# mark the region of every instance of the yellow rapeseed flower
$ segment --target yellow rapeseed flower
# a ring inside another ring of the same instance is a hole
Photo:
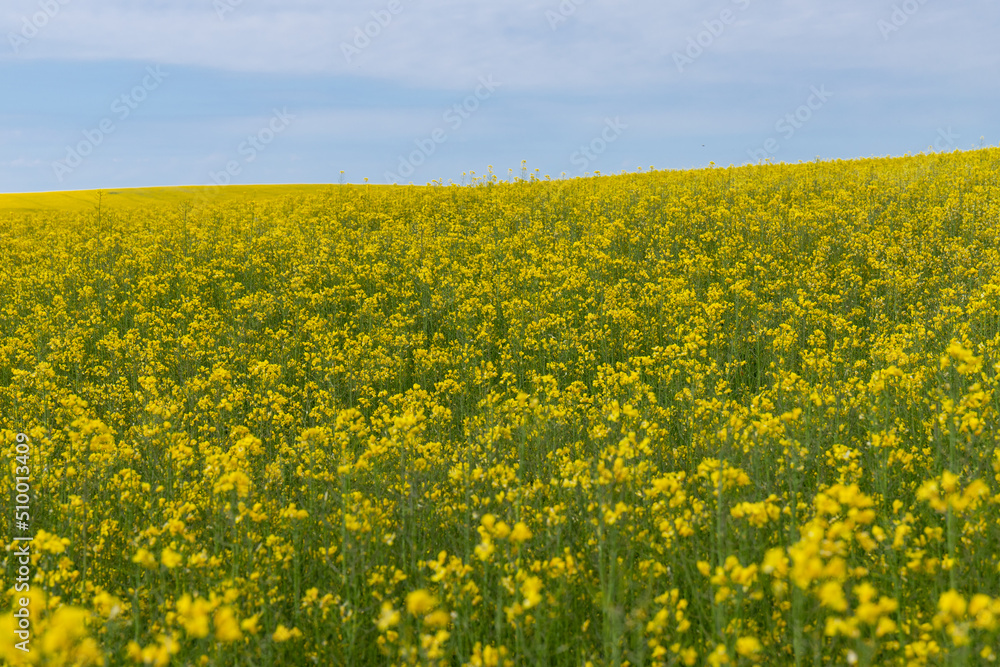
[[[243,637],[237,618],[231,607],[227,606],[222,606],[216,610],[213,618],[215,630],[215,636],[218,641],[225,643],[237,641]]]
[[[428,613],[436,607],[437,603],[437,599],[424,589],[420,589],[408,593],[406,597],[406,608],[408,613],[415,616],[422,616]]]

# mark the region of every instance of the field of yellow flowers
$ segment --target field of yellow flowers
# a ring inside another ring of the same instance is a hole
[[[10,664],[55,665],[953,665],[994,664],[1000,652],[1000,211],[1000,148],[900,158],[615,175],[565,181],[480,179],[474,187],[323,186],[281,197],[133,207],[0,211],[0,389],[4,591],[0,616],[0,659]],[[28,471],[30,529],[15,523],[19,477]],[[16,648],[26,612],[30,651]]]

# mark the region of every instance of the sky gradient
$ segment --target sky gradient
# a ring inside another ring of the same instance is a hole
[[[765,0],[668,1],[534,0],[488,3],[441,0],[376,0],[349,3],[302,0],[7,0],[0,12],[0,193],[222,183],[463,182],[463,173],[519,174],[522,159],[530,170],[554,178],[645,169],[740,165],[767,159],[789,162],[964,149],[1000,143],[1000,3],[984,0],[839,1]]]

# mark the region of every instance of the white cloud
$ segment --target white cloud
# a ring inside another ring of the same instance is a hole
[[[0,162],[0,167],[16,168],[35,167],[43,166],[45,163],[39,159],[31,159],[23,157],[20,157],[13,160],[4,162]]]
[[[399,13],[388,13],[390,0],[373,0],[365,3],[259,0],[190,0],[163,2],[62,0],[66,3],[15,56],[9,47],[2,57],[106,60],[133,59],[166,64],[208,66],[233,71],[350,74],[386,79],[416,86],[460,88],[483,73],[492,73],[522,87],[574,88],[668,84],[680,78],[671,56],[728,8],[737,18],[706,50],[709,54],[682,75],[695,80],[720,81],[773,76],[773,68],[850,68],[922,71],[972,70],[974,75],[997,63],[997,55],[983,57],[982,45],[991,44],[1000,9],[984,0],[963,3],[962,12],[931,0],[885,41],[876,22],[892,15],[892,3],[852,0],[829,4],[806,0],[734,0],[706,3],[687,0],[672,2],[599,0],[526,0],[499,4],[449,0],[398,0]],[[340,46],[353,41],[356,28],[374,25],[372,11],[392,18],[349,63]],[[39,12],[39,0],[15,0],[0,17],[7,31],[17,33],[24,19]],[[237,3],[221,20],[212,2]]]

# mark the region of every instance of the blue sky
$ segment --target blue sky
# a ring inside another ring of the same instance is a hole
[[[309,183],[462,182],[463,173],[483,174],[490,164],[502,178],[525,161],[529,169],[554,178],[655,168],[681,169],[772,160],[788,162],[963,149],[1000,143],[1000,4],[992,0],[689,1],[519,0],[497,3],[448,0],[369,0],[351,3],[304,0],[6,0],[0,13],[0,192],[15,192],[223,183]]]

